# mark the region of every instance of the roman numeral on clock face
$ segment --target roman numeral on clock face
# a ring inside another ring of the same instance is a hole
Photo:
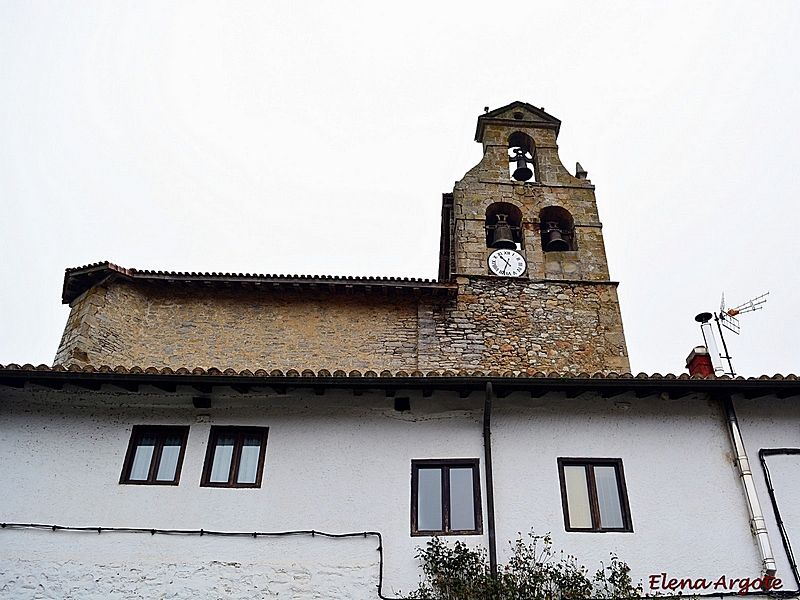
[[[496,250],[489,255],[488,261],[488,265],[492,273],[499,276],[514,277],[519,277],[525,272],[526,264],[524,257],[515,250],[503,248]]]

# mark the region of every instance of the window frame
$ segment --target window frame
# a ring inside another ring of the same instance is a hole
[[[210,430],[200,485],[202,487],[233,488],[260,488],[262,483],[269,427],[235,426],[212,426]],[[255,483],[238,483],[237,480],[244,435],[261,435],[261,441]],[[227,434],[233,434],[235,438],[227,482],[210,482],[214,456],[219,436]]]
[[[168,485],[175,486],[179,485],[181,471],[186,449],[189,430],[189,426],[159,425],[133,425],[119,483],[126,485]],[[179,435],[181,439],[180,449],[175,472],[174,480],[163,481],[155,480],[163,451],[165,437],[169,435]],[[137,448],[139,447],[138,441],[146,434],[156,434],[156,442],[148,471],[148,477],[144,480],[132,480],[130,477]]]
[[[479,535],[483,535],[479,459],[411,459],[411,536]],[[442,530],[419,530],[417,526],[418,520],[418,474],[420,468],[439,468],[442,472]],[[463,468],[472,467],[473,499],[473,505],[475,529],[467,530],[450,530],[450,479],[449,472],[450,468]]]
[[[630,533],[634,532],[622,461],[620,458],[557,458],[558,466],[564,522],[566,531],[571,532],[596,533]],[[571,527],[570,520],[566,482],[564,470],[564,466],[581,466],[585,468],[590,513],[592,522],[592,528],[581,528]],[[596,466],[614,466],[623,527],[602,527],[594,470]]]

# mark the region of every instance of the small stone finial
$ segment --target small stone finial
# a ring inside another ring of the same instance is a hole
[[[588,172],[581,166],[579,162],[576,162],[576,178],[583,180],[587,180]]]
[[[487,113],[489,112],[489,107],[487,106],[485,107],[484,108],[484,112]]]

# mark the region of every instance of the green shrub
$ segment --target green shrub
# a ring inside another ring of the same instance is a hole
[[[497,579],[492,579],[485,549],[481,548],[474,549],[457,540],[452,546],[438,538],[432,538],[423,549],[419,547],[417,557],[421,560],[424,575],[418,588],[408,597],[423,600],[586,600],[590,599],[621,600],[643,597],[642,584],[634,586],[629,575],[629,567],[612,553],[608,567],[604,563],[592,578],[584,567],[579,565],[574,556],[553,552],[550,535],[538,536],[531,533],[527,541],[521,537],[511,544],[511,555],[506,565],[498,567]]]

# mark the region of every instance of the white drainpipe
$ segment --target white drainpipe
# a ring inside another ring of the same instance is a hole
[[[762,558],[762,565],[764,573],[771,576],[775,575],[777,568],[761,506],[757,494],[755,484],[731,398],[725,398],[724,405],[729,427],[729,431],[738,469],[743,487],[750,517],[750,523],[752,531],[756,538]]]

